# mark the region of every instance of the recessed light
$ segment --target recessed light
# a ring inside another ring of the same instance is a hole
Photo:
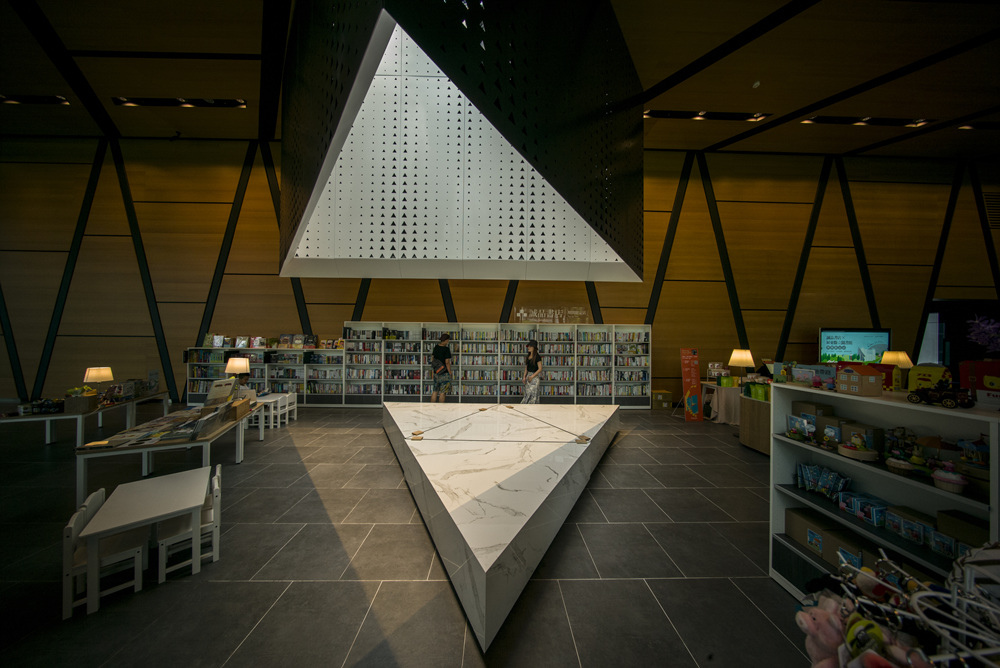
[[[971,125],[963,125],[958,127],[959,130],[972,130],[975,128]]]
[[[18,104],[35,105],[51,105],[70,106],[70,103],[66,97],[61,95],[16,95],[0,94],[0,103],[16,105]]]

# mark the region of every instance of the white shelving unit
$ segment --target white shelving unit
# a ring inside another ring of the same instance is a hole
[[[900,537],[883,528],[877,528],[840,510],[824,496],[796,488],[796,466],[801,463],[821,465],[851,477],[851,490],[875,495],[894,505],[906,506],[933,516],[938,510],[957,509],[990,522],[990,540],[998,540],[998,496],[997,453],[999,413],[994,411],[953,409],[907,403],[905,393],[884,393],[882,397],[860,397],[786,384],[773,384],[771,390],[770,576],[791,593],[801,598],[803,583],[831,568],[785,535],[785,509],[795,507],[810,508],[833,520],[840,527],[851,531],[924,570],[943,576],[949,571],[952,560]],[[990,504],[939,489],[927,482],[893,474],[882,464],[863,463],[783,436],[794,400],[832,405],[837,416],[882,428],[908,427],[919,436],[940,435],[944,440],[975,439],[983,434],[988,436],[990,444]]]
[[[237,356],[251,358],[251,386],[257,391],[296,392],[300,403],[308,405],[381,405],[383,401],[427,401],[432,393],[431,351],[444,331],[450,333],[452,356],[452,389],[449,401],[477,402],[520,402],[527,340],[537,339],[543,359],[542,403],[618,404],[624,407],[649,408],[651,399],[650,327],[646,325],[592,325],[508,323],[425,323],[345,322],[343,331],[344,349],[191,348],[186,351],[188,404],[202,404],[213,380],[224,377],[227,358]]]

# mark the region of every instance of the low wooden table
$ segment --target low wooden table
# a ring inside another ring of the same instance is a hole
[[[149,395],[99,408],[87,413],[56,413],[27,415],[0,419],[0,425],[41,421],[45,421],[45,444],[51,444],[54,440],[52,422],[59,420],[76,420],[76,448],[84,445],[84,430],[86,418],[97,415],[99,426],[103,426],[103,413],[123,407],[126,408],[126,429],[135,427],[136,413],[136,405],[147,402],[160,400],[163,405],[163,415],[166,416],[169,412],[169,392],[161,392]]]
[[[135,528],[150,525],[169,518],[190,513],[195,534],[191,542],[193,575],[199,573],[201,564],[201,542],[200,538],[201,512],[207,492],[211,468],[207,466],[198,469],[122,484],[118,486],[80,533],[80,537],[87,540],[87,614],[95,612],[100,608],[100,560],[99,547],[101,538]]]

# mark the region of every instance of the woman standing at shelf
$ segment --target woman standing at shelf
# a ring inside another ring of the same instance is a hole
[[[521,404],[535,404],[539,403],[540,386],[540,376],[542,372],[542,362],[541,357],[538,351],[538,344],[536,340],[532,339],[527,343],[528,353],[526,360],[526,367],[524,375],[525,390]]]
[[[442,333],[439,343],[435,346],[432,352],[431,365],[433,377],[433,389],[430,402],[445,402],[445,398],[451,388],[451,361],[452,355],[448,343],[451,336],[447,333]]]

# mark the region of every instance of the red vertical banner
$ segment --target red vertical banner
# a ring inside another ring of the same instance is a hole
[[[703,421],[703,416],[701,402],[701,392],[699,359],[697,349],[685,349],[681,348],[682,383],[683,401],[686,421]]]

